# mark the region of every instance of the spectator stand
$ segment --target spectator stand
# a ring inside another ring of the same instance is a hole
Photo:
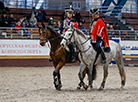
[[[25,16],[30,16],[31,10],[31,9],[17,8],[10,8],[10,10],[9,14],[13,14],[13,15],[15,18],[17,20],[22,17]],[[52,18],[56,21],[62,21],[62,12],[63,14],[64,10],[45,10],[47,15],[46,18],[49,19],[50,17],[54,17]],[[80,11],[80,13],[82,17],[85,21],[86,22],[82,25],[87,29],[89,29],[91,21],[91,16],[89,12],[87,11]],[[107,23],[111,23],[111,18],[109,17],[105,17],[102,12],[100,12],[100,16],[105,18],[105,20]]]
[[[18,22],[19,18],[23,17],[24,16],[29,16],[31,12],[31,9],[17,8],[10,8],[10,10],[9,14],[13,14],[13,15]],[[62,13],[65,11],[61,10],[45,10],[47,15],[47,19],[50,19],[48,18],[53,17],[54,21],[57,21],[55,22],[60,21],[61,23],[62,19]],[[87,11],[80,11],[81,16],[82,16],[85,21],[85,23],[83,25],[87,32],[89,31],[91,20],[91,16],[89,12]],[[100,17],[104,18],[104,20],[106,23],[113,24],[112,18],[109,16],[104,16],[102,12],[100,12]],[[131,32],[123,31],[122,32],[122,33],[130,35],[128,34],[131,34]],[[135,34],[131,35],[136,38],[134,39],[138,39],[137,38]],[[30,30],[30,34],[34,32],[33,30]],[[38,22],[38,25],[41,25],[41,22]],[[47,25],[47,22],[44,24]],[[12,29],[11,32],[13,33]],[[32,29],[31,27],[30,29]]]

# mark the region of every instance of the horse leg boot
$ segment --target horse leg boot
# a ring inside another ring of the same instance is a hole
[[[60,75],[60,73],[59,71],[57,75],[58,81],[58,88],[56,88],[60,90],[62,86]]]
[[[55,87],[57,90],[61,90],[62,84],[61,85],[60,73],[60,69],[66,64],[61,61],[59,63],[54,65],[55,69],[53,72],[54,83]]]
[[[57,78],[58,73],[55,71],[53,71],[53,76],[55,88],[58,89],[59,81],[58,80],[58,76]]]
[[[76,62],[75,53],[74,48],[72,43],[70,43],[68,47],[69,47],[71,53],[71,57],[72,63]]]
[[[60,76],[60,72],[57,72],[53,71],[53,74],[54,78],[53,76],[54,80],[54,84],[56,89],[59,90],[60,90],[62,86]]]

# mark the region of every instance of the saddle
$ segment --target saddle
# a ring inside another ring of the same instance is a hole
[[[105,53],[109,53],[111,51],[110,46],[105,48],[104,46],[104,42],[102,42],[101,47]],[[93,47],[96,52],[97,52],[96,47],[96,46],[100,46],[100,44],[94,45],[93,43],[92,45]]]

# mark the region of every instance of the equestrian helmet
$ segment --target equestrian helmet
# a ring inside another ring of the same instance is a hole
[[[65,13],[69,13],[67,12],[72,13],[74,12],[74,10],[70,4],[70,7],[69,8],[65,8]]]
[[[90,12],[92,15],[93,16],[97,15],[99,13],[99,9],[97,8],[92,8],[91,7]]]

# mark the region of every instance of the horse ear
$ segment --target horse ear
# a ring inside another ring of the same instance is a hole
[[[42,27],[45,28],[45,26],[43,22],[42,23]]]

